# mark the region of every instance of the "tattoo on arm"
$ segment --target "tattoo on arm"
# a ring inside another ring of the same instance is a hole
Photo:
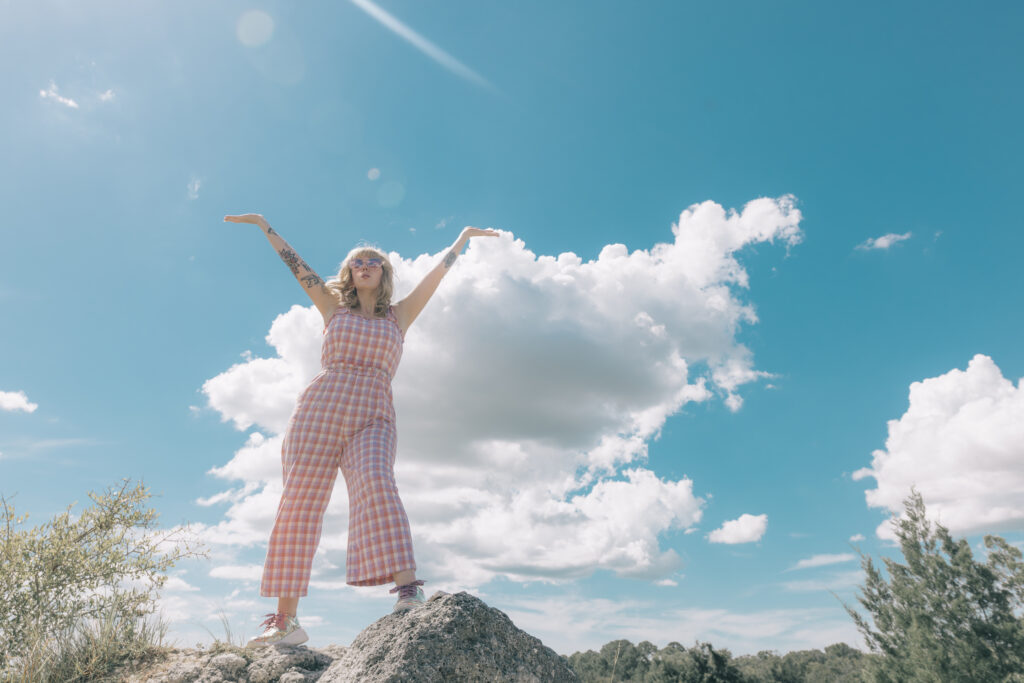
[[[278,252],[283,261],[287,264],[292,271],[294,275],[297,275],[299,271],[299,266],[300,260],[294,251],[286,248],[283,248]]]
[[[443,263],[446,269],[450,268],[454,262],[457,256],[456,252],[452,249],[446,256]]]
[[[319,284],[323,290],[323,281],[315,274],[311,275],[304,276],[300,279],[305,284],[307,289],[315,286]]]
[[[267,229],[267,235],[275,235],[277,234],[268,224]]]

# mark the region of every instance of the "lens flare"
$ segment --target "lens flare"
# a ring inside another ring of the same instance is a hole
[[[267,13],[260,10],[250,10],[243,13],[237,22],[236,33],[239,42],[248,47],[258,47],[265,44],[271,39],[274,29],[274,21]]]

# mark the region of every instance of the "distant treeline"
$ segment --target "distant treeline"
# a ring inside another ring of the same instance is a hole
[[[710,643],[698,643],[690,649],[674,642],[661,649],[645,641],[636,646],[625,640],[612,641],[596,652],[576,653],[567,658],[581,681],[690,682],[812,682],[872,681],[876,683],[919,683],[972,682],[1024,683],[1024,552],[999,536],[985,536],[983,560],[976,560],[967,539],[954,539],[945,527],[928,521],[922,496],[914,489],[904,504],[904,514],[892,523],[905,563],[883,557],[884,572],[868,555],[860,558],[866,579],[857,598],[862,612],[843,604],[870,649],[869,655],[843,644],[829,645],[824,651],[808,650],[779,655],[764,651],[756,655],[733,658],[727,650],[715,650]]]
[[[607,683],[611,682],[660,683],[720,682],[725,683],[841,683],[863,681],[869,659],[876,657],[841,643],[828,646],[823,650],[803,650],[780,655],[769,651],[734,658],[728,650],[716,650],[710,643],[698,643],[689,649],[675,641],[660,649],[646,640],[636,645],[627,640],[615,640],[604,645],[599,651],[578,652],[568,657],[568,662],[582,683]]]

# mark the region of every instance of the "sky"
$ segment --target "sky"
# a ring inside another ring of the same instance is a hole
[[[1024,289],[1021,285],[1024,92],[1019,86],[1024,9],[1019,3],[497,2],[382,0],[288,3],[0,0],[0,313],[0,493],[37,524],[128,477],[149,487],[164,530],[187,524],[209,556],[177,563],[159,601],[172,641],[186,647],[220,638],[250,638],[276,602],[259,596],[259,580],[281,488],[280,446],[297,395],[318,371],[321,317],[255,226],[223,223],[224,214],[260,213],[325,280],[334,276],[351,247],[369,242],[389,253],[399,301],[442,259],[465,226],[494,228],[500,236],[472,239],[410,330],[393,384],[398,430],[397,477],[425,590],[470,591],[563,655],[617,640],[714,644],[740,654],[862,643],[846,611],[863,579],[857,554],[901,559],[889,526],[914,486],[933,517],[977,549],[987,533],[1024,546]],[[299,616],[313,647],[346,643],[393,606],[387,588],[344,585],[347,497],[339,477]]]

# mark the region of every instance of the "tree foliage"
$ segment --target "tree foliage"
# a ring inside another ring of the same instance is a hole
[[[789,652],[781,656],[771,651],[763,651],[755,655],[739,657],[734,661],[745,683],[851,683],[863,681],[862,675],[870,656],[844,643],[828,645],[824,650],[806,650]]]
[[[627,640],[615,640],[604,645],[599,652],[589,651],[575,653],[568,658],[569,664],[582,682],[598,682],[667,683],[680,681],[696,683],[739,683],[743,682],[728,650],[716,650],[708,643],[699,643],[688,649],[675,641],[670,643],[664,648],[660,649],[646,640],[635,646]]]
[[[71,514],[72,505],[42,526],[25,528],[26,515],[18,517],[12,504],[5,498],[0,498],[0,670],[39,656],[40,651],[52,651],[54,643],[68,642],[68,634],[81,634],[81,624],[90,621],[107,625],[125,623],[138,632],[135,622],[155,611],[157,595],[167,578],[165,573],[180,558],[205,554],[196,550],[185,528],[162,532],[155,531],[158,514],[144,505],[150,494],[141,483],[132,487],[126,478],[119,487],[111,487],[101,494],[88,492],[92,503],[76,517]]]
[[[914,490],[904,503],[906,514],[893,525],[906,564],[883,558],[889,579],[884,578],[869,556],[861,556],[866,579],[858,600],[874,623],[844,604],[871,649],[884,656],[874,659],[870,672],[873,680],[881,682],[951,681],[958,680],[999,681],[1024,681],[1024,622],[1019,615],[1024,604],[1024,565],[1021,551],[999,537],[985,536],[984,545],[988,552],[986,562],[975,561],[967,540],[954,540],[945,527],[926,520],[923,498]]]

